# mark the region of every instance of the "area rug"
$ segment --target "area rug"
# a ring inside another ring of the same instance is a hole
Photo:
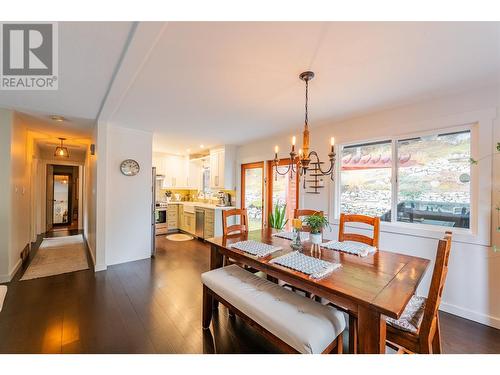
[[[3,285],[0,285],[0,311],[1,313],[2,309],[5,298],[7,291],[7,286]]]
[[[188,241],[193,239],[193,237],[189,235],[178,233],[174,234],[173,234],[166,236],[167,239],[173,241]]]
[[[48,238],[44,238],[34,258],[20,281],[62,274],[87,269],[89,268],[87,259],[86,250],[82,235]]]

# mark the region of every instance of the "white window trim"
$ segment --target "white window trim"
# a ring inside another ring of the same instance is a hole
[[[431,225],[406,223],[394,221],[381,223],[381,232],[391,233],[436,239],[442,238],[444,231],[450,229],[453,233],[453,241],[486,246],[491,246],[491,197],[492,175],[492,158],[485,158],[477,165],[471,167],[471,211],[470,228],[447,228]],[[422,128],[429,129],[423,131],[389,135],[366,139],[358,139],[342,143],[336,145],[336,154],[341,156],[343,147],[372,142],[383,141],[392,141],[393,145],[392,152],[397,153],[394,143],[401,139],[440,133],[447,133],[464,130],[471,130],[471,156],[478,159],[491,154],[494,146],[492,134],[493,128],[493,120],[496,114],[495,110],[483,110],[449,117],[444,119],[426,122]],[[340,214],[340,183],[333,183],[333,187],[330,191],[331,202],[330,209],[330,222],[337,226]],[[341,158],[338,156],[335,168],[335,182],[340,181],[341,163]],[[397,159],[393,154],[392,163],[393,179],[395,178],[397,171],[396,165]],[[361,224],[350,223],[348,226],[362,231],[367,229]],[[397,197],[397,183],[392,185],[392,198]],[[392,219],[395,220],[395,210],[392,206]],[[478,147],[486,144],[491,147]],[[395,202],[391,202],[393,207]]]

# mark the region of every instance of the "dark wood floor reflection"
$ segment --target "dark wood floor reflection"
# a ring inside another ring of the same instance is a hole
[[[238,318],[230,318],[225,308],[220,307],[210,331],[202,331],[201,326],[201,293],[200,274],[208,269],[209,246],[197,241],[173,242],[158,236],[158,251],[155,259],[139,261],[110,267],[107,271],[95,273],[91,270],[21,282],[15,280],[10,284],[4,309],[0,314],[0,352],[7,353],[274,353],[278,351]],[[447,314],[441,314],[444,353],[500,353],[500,331]]]

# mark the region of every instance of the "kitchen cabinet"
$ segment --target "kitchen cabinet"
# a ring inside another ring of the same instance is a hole
[[[187,231],[186,230],[184,215],[184,210],[182,205],[179,205],[178,216],[178,221],[179,229],[183,231]]]
[[[202,180],[203,168],[201,160],[188,160],[188,171],[187,186],[192,189],[197,190],[202,190]]]
[[[188,159],[184,156],[159,153],[153,154],[153,165],[156,169],[157,176],[162,176],[162,189],[183,188],[188,188]]]
[[[235,146],[224,145],[224,147],[210,150],[210,185],[212,189],[227,190],[236,190],[235,181],[236,150]]]
[[[167,210],[167,226],[169,231],[172,230],[176,230],[179,228],[178,213],[179,209],[179,205],[175,204],[169,204]]]
[[[183,215],[184,217],[184,231],[189,233],[193,235],[195,234],[195,213],[189,212],[184,211]]]
[[[205,208],[204,211],[204,237],[205,239],[214,237],[214,233],[215,228],[214,224],[215,214],[215,210],[213,209]]]

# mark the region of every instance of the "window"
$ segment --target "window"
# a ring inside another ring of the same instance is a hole
[[[347,146],[342,149],[340,176],[341,185],[340,204],[341,212],[379,216],[382,220],[460,228],[470,228],[470,166],[471,134],[470,130],[450,133],[429,135],[411,138],[388,140],[381,142]]]
[[[342,151],[341,176],[341,212],[353,214],[362,214],[372,216],[378,216],[385,221],[390,221],[391,217],[391,180],[392,170],[391,155],[392,145],[391,141],[380,142],[344,147]]]
[[[398,221],[464,228],[470,228],[470,131],[456,133],[444,134],[401,140],[397,141],[397,149],[399,157],[398,176],[398,193],[397,216]]]

